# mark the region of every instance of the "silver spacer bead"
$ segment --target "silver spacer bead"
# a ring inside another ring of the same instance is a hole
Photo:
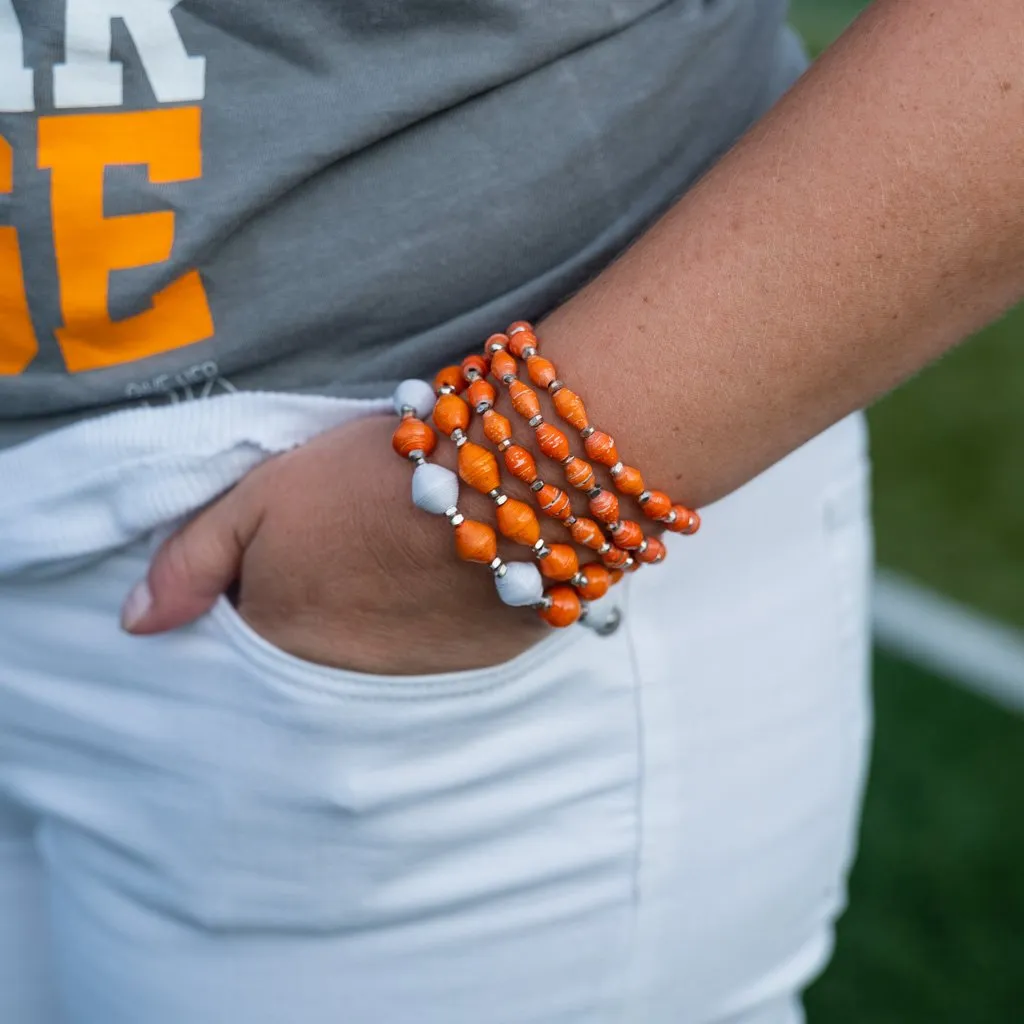
[[[592,499],[596,497],[601,494],[603,489],[599,486],[596,486],[585,492],[588,498]]]
[[[523,348],[522,357],[524,359],[528,359],[537,354],[537,349],[533,346],[526,346]]]
[[[609,471],[611,476],[614,478],[618,476],[624,471],[624,465],[620,460],[611,467]]]
[[[571,586],[582,586],[587,584],[587,578],[582,571],[579,571],[568,581]]]
[[[498,451],[503,452],[513,445],[514,441],[510,438],[507,438],[498,444]]]
[[[489,564],[489,568],[492,573],[497,573],[500,568],[505,564],[500,557],[495,557]]]
[[[465,521],[465,516],[461,513],[457,513],[449,519],[450,524],[453,528],[462,525]]]
[[[466,436],[461,428],[456,428],[451,432],[450,438],[454,443],[458,444],[465,439]]]
[[[570,527],[578,521],[574,515],[570,515],[563,521],[565,526]]]
[[[459,514],[458,507],[453,505],[446,509],[444,515],[450,520]]]
[[[638,498],[638,503],[642,505],[647,503],[650,499],[652,495],[650,491],[646,490],[641,492]]]
[[[636,564],[633,558],[630,555],[626,560],[621,567],[622,571],[626,571],[633,567]]]
[[[488,347],[488,351],[492,354],[496,353],[498,351],[503,350],[507,347],[505,345],[499,342],[491,342]]]
[[[495,577],[504,577],[507,573],[508,569],[506,564],[502,563],[502,564],[492,571]]]
[[[446,384],[437,389],[437,395],[444,395],[456,393],[455,387],[451,385]]]
[[[529,419],[528,424],[531,428],[535,428],[542,424],[544,421],[543,415],[538,414]]]
[[[622,520],[610,525],[609,524],[607,528],[610,533],[615,534],[621,530],[622,526]]]
[[[463,375],[468,382],[471,383],[481,378],[479,371],[474,367],[470,367],[463,371]]]
[[[540,541],[541,546],[539,549],[535,547],[534,553],[537,560],[545,558],[551,554],[551,548],[544,546],[542,541]]]
[[[407,405],[402,405],[399,410],[399,414],[403,419],[407,417],[415,414],[416,410],[414,407]]]
[[[645,553],[649,546],[647,537],[646,539],[645,537],[640,546],[635,550],[638,555]]]
[[[534,608],[538,610],[549,610],[553,604],[553,599],[549,596],[545,596],[543,600],[532,606]]]
[[[413,462],[419,465],[423,464],[426,460],[424,451],[418,449],[410,452],[407,457],[408,457],[409,461]]]
[[[512,383],[518,378],[513,374],[509,373],[502,376],[502,382],[507,385]]]
[[[673,509],[669,514],[662,518],[661,521],[666,524],[675,524],[677,517],[677,513]]]
[[[584,440],[590,437],[594,433],[596,428],[589,425],[580,431],[580,435]]]
[[[607,540],[596,552],[599,556],[605,554],[611,550],[612,546]]]
[[[508,496],[500,492],[493,496],[496,506],[500,507],[508,501]]]
[[[521,326],[506,332],[510,338],[514,336],[519,333],[529,330],[526,326]]]
[[[549,392],[553,394],[561,389],[565,386],[563,382],[558,379],[554,379],[548,386]]]
[[[544,481],[539,478],[530,485],[530,489],[535,492],[539,492],[545,485]]]
[[[477,414],[481,414],[488,410],[492,408],[492,403],[485,400],[478,403],[475,407],[475,411]]]
[[[623,617],[621,610],[617,607],[612,608],[609,617],[602,622],[593,624],[587,623],[587,628],[591,629],[597,636],[605,637],[614,634],[618,629],[621,624]]]
[[[562,465],[568,465],[574,461],[575,455],[569,454],[566,458],[562,460]]]

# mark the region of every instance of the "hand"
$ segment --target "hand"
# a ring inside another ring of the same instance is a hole
[[[238,613],[270,643],[306,661],[389,676],[481,668],[509,660],[535,643],[548,629],[532,610],[508,608],[498,600],[491,575],[484,566],[462,563],[455,557],[448,522],[415,509],[410,500],[411,467],[394,457],[389,440],[397,422],[390,417],[374,417],[347,424],[262,465],[168,540],[157,553],[147,577],[126,602],[123,626],[134,634],[152,634],[180,627],[207,612],[220,595],[236,584]],[[462,488],[466,513],[494,522],[489,501]],[[510,546],[501,556],[523,559],[527,552]],[[446,442],[439,451],[451,461],[455,451]]]

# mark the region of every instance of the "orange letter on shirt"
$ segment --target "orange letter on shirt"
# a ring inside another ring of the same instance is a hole
[[[159,263],[170,259],[174,238],[174,213],[167,211],[104,217],[104,168],[115,165],[147,165],[149,180],[155,184],[196,179],[201,175],[201,111],[197,106],[144,111],[43,117],[39,122],[39,166],[51,169],[53,231],[64,324],[56,333],[68,370],[78,372],[105,368],[153,356],[204,340],[214,333],[205,290],[198,272],[192,269],[153,296],[151,309],[118,322],[109,319],[109,272]]]
[[[17,230],[12,227],[0,227],[0,376],[21,374],[36,355],[38,347],[27,304]],[[0,195],[13,191],[13,152],[6,140],[0,137]]]

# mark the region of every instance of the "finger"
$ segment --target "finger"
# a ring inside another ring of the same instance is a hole
[[[243,489],[237,488],[200,514],[161,545],[145,578],[134,587],[122,607],[121,624],[127,632],[138,635],[164,632],[190,623],[208,611],[237,577],[243,554],[259,525],[261,509]]]

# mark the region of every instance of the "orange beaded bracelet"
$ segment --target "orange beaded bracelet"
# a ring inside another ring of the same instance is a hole
[[[494,500],[499,531],[508,538],[531,548],[543,575],[554,580],[564,580],[576,574],[576,555],[572,549],[564,545],[547,546],[540,536],[540,524],[532,510],[524,503],[509,497],[500,489],[500,475],[496,459],[491,453],[467,438],[471,408],[459,393],[459,383],[449,367],[435,378],[437,398],[433,412],[434,424],[456,444],[458,451],[458,475],[465,483]],[[585,614],[586,606],[575,592],[564,593],[564,588],[554,588],[534,603],[543,617],[553,626],[568,626]],[[494,388],[477,373],[464,391],[481,413],[492,407],[495,396]],[[501,594],[501,583],[511,566],[502,566],[496,556],[496,537],[493,555],[490,538],[479,535],[487,543],[483,550],[492,557]],[[592,592],[600,590],[600,581],[595,578],[591,587]],[[567,562],[571,558],[571,572],[567,572]],[[463,549],[459,547],[457,537],[457,551],[462,555]]]
[[[515,408],[534,430],[541,451],[551,459],[560,463],[570,484],[587,494],[590,514],[608,529],[610,540],[602,543],[599,552],[604,564],[612,568],[633,569],[637,563],[632,553],[644,554],[646,562],[660,560],[664,553],[663,545],[647,545],[642,527],[634,521],[620,519],[618,498],[598,485],[592,465],[571,453],[568,439],[564,433],[544,420],[536,393],[516,377],[516,362],[508,353],[509,337],[498,333],[489,338],[486,347],[491,359],[491,374],[507,387]],[[544,363],[539,371],[535,363],[533,377],[552,386],[558,383],[552,363],[533,354],[528,358]]]
[[[646,515],[675,533],[694,534],[700,527],[700,516],[682,504],[674,504],[665,492],[648,490],[639,470],[621,462],[615,441],[609,435],[591,426],[582,398],[567,388],[558,377],[553,363],[538,355],[539,343],[532,325],[524,320],[511,324],[506,335],[492,335],[486,346],[492,361],[492,373],[515,374],[517,357],[525,361],[531,381],[549,390],[557,412],[561,418],[579,432],[589,457],[607,467],[617,490],[628,496],[635,497]],[[649,537],[647,545],[638,545],[637,556],[641,561],[659,561],[665,556],[663,543],[652,544]],[[629,526],[625,547],[635,540],[635,532]],[[600,499],[609,508],[613,507],[604,499]]]
[[[572,511],[568,495],[539,478],[535,460],[529,451],[513,443],[510,422],[493,408],[496,397],[495,389],[482,377],[488,368],[479,356],[469,356],[463,362],[460,369],[475,412],[482,416],[485,435],[503,455],[506,466],[514,477],[529,486],[541,510],[570,529],[579,522]],[[538,547],[537,554],[543,575],[551,580],[570,583],[582,597],[592,601],[603,597],[613,581],[608,569],[598,563],[589,563],[581,567],[576,553],[571,546],[562,544]],[[584,535],[596,537],[599,551],[604,552],[611,547],[595,524],[585,521],[593,528]],[[434,380],[441,390],[452,377],[454,368],[447,368]],[[566,453],[568,448],[568,440],[564,438]]]
[[[700,527],[699,515],[660,491],[649,491],[639,470],[622,462],[613,438],[591,425],[582,399],[563,384],[553,363],[538,354],[539,343],[532,325],[518,320],[504,333],[489,337],[483,355],[467,356],[460,366],[447,366],[436,375],[433,389],[421,381],[405,381],[396,392],[395,406],[402,419],[392,441],[397,453],[414,462],[413,501],[426,511],[445,515],[453,527],[458,557],[490,566],[502,600],[511,605],[531,605],[553,626],[563,627],[586,617],[589,601],[601,599],[625,571],[664,560],[666,548],[657,536],[645,536],[641,524],[620,517],[619,498],[598,483],[593,464],[573,454],[567,434],[544,419],[537,393],[518,378],[518,359],[524,362],[531,383],[550,392],[558,416],[580,434],[588,458],[608,469],[617,492],[637,500],[646,517],[675,532],[692,534]],[[485,436],[501,455],[506,469],[529,488],[542,513],[563,524],[576,544],[594,550],[602,561],[581,564],[570,545],[544,543],[538,518],[530,507],[501,490],[501,471],[496,455],[467,437],[472,414],[480,415]],[[533,429],[539,452],[561,465],[569,486],[587,495],[590,518],[575,516],[569,493],[541,479],[534,454],[513,440],[511,422],[495,408],[499,394],[487,374],[506,387],[513,408]],[[487,524],[464,518],[457,505],[459,479],[494,500],[498,533],[531,549],[539,566],[521,562],[504,563],[497,555],[497,532]],[[424,421],[427,416],[457,446],[458,476],[426,459],[437,446],[436,434]],[[558,584],[544,591],[544,577]]]

